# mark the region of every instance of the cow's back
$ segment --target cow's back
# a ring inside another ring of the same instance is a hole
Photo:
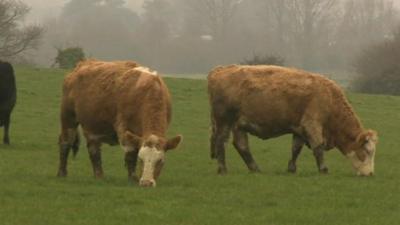
[[[93,60],[89,60],[80,63],[72,72],[65,77],[63,87],[62,112],[66,112],[74,115],[77,121],[90,130],[103,130],[106,132],[110,133],[113,128],[112,126],[115,121],[116,107],[119,93],[118,86],[118,81],[122,75],[124,73],[130,69],[134,68],[137,64],[133,62],[105,62]]]
[[[306,96],[322,90],[330,90],[335,84],[331,81],[321,76],[300,70],[275,66],[244,66],[233,65],[225,67],[220,67],[210,72],[208,78],[209,92],[223,92],[223,94],[239,98],[248,96],[254,93],[265,95],[263,98],[270,96],[274,98],[278,97],[295,96]]]
[[[265,131],[262,133],[269,133],[273,136],[288,132],[292,129],[300,124],[301,120],[304,116],[305,110],[318,114],[321,120],[328,119],[323,117],[330,114],[328,113],[332,108],[332,92],[336,92],[341,90],[331,81],[321,76],[295,69],[273,66],[241,66],[234,65],[230,66],[217,68],[210,73],[208,79],[210,102],[216,116],[224,117],[226,113],[234,114],[237,120],[243,120],[243,123],[253,124],[264,127]]]
[[[63,111],[67,112],[70,111],[75,115],[77,122],[81,124],[84,128],[92,133],[115,133],[118,125],[128,123],[136,126],[130,130],[140,128],[140,118],[157,113],[158,109],[167,111],[167,123],[169,123],[170,113],[170,103],[169,94],[163,82],[159,76],[139,70],[138,64],[129,61],[111,62],[105,62],[92,60],[80,63],[74,71],[65,77],[63,91]],[[158,101],[162,103],[164,107],[156,107],[155,113],[150,113],[149,108],[151,104],[156,105]]]
[[[155,134],[161,135],[165,134],[167,128],[171,120],[171,98],[167,87],[159,75],[155,72],[148,71],[148,68],[138,67],[124,74],[119,81],[120,95],[117,107],[119,124],[124,123],[127,127],[125,128],[143,136],[143,132],[150,131]]]

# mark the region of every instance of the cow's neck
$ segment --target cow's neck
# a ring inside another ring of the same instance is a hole
[[[145,137],[151,135],[156,135],[160,137],[164,137],[166,133],[166,130],[168,125],[166,119],[166,117],[164,113],[160,111],[156,112],[148,112],[145,117],[147,118],[143,119],[142,120],[142,133],[143,137]]]
[[[156,128],[153,128],[149,129],[143,129],[142,133],[142,137],[147,137],[151,135],[155,135],[159,137],[165,137],[166,131],[163,129]]]
[[[342,153],[346,155],[349,151],[353,149],[352,145],[356,144],[357,137],[362,133],[363,129],[361,122],[355,114],[351,109],[349,105],[347,105],[346,109],[339,109],[342,107],[338,107],[338,112],[334,118],[333,116],[332,123],[335,140],[335,145]]]

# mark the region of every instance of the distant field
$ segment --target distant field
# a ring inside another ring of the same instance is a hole
[[[193,79],[201,79],[203,80],[207,78],[207,74],[166,74],[165,77],[176,78]]]
[[[168,153],[165,168],[155,188],[145,189],[128,182],[121,148],[103,146],[104,180],[94,180],[84,143],[76,160],[70,160],[69,175],[65,180],[57,178],[58,155],[57,138],[59,131],[59,103],[62,81],[65,71],[50,69],[17,68],[18,100],[12,119],[11,132],[11,146],[0,145],[0,225],[64,225],[68,224],[81,225],[140,224],[181,225],[295,225],[374,225],[399,224],[400,218],[400,147],[400,97],[349,94],[350,99],[365,126],[378,130],[380,135],[376,159],[376,177],[362,178],[354,176],[350,163],[336,149],[326,154],[330,175],[318,175],[311,151],[304,151],[298,162],[298,173],[293,175],[286,172],[290,151],[290,136],[264,141],[254,138],[250,140],[253,154],[263,172],[259,174],[249,174],[244,164],[230,144],[227,153],[228,176],[216,175],[216,163],[209,158],[208,140],[209,134],[208,106],[205,80],[165,78],[173,97],[173,121],[168,135],[183,134],[184,141],[180,148]]]

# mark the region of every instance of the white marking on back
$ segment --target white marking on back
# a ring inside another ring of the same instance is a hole
[[[147,73],[154,76],[158,76],[158,72],[157,71],[153,71],[151,70],[147,67],[143,67],[139,66],[141,67],[136,67],[133,69],[141,72]]]

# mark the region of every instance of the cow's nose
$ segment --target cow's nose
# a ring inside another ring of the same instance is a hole
[[[154,187],[156,186],[155,181],[151,180],[140,180],[140,181],[139,185],[143,187]]]
[[[375,174],[372,172],[368,172],[370,173],[358,173],[359,176],[366,177],[372,176]]]

